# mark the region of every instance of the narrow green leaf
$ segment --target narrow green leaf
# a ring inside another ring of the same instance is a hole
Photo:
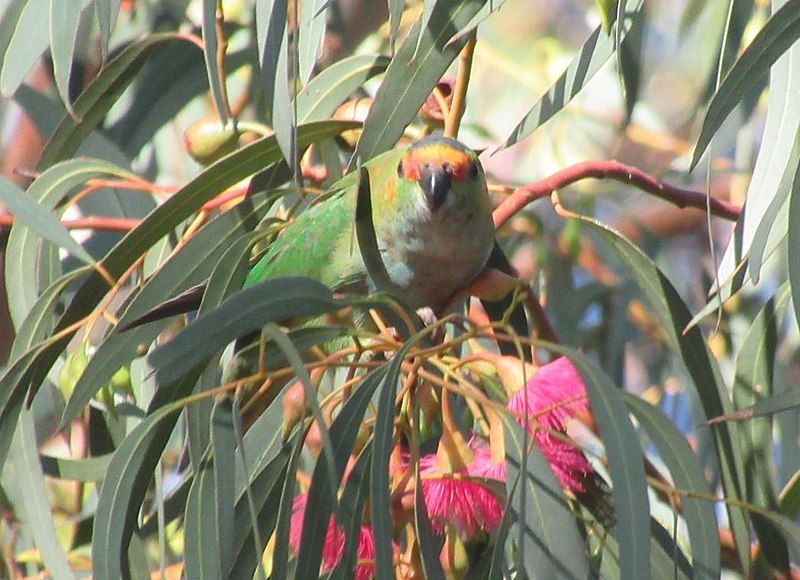
[[[18,5],[12,5],[9,17],[18,16],[15,23],[11,18],[6,25],[5,17],[3,25],[13,26],[13,32],[2,54],[2,71],[0,71],[0,93],[7,98],[14,94],[49,44],[49,28],[45,23],[49,23],[50,0],[28,0],[17,14]]]
[[[528,577],[542,577],[585,578],[590,574],[584,546],[572,512],[560,484],[553,473],[549,463],[536,446],[529,447],[530,438],[516,421],[508,416],[503,416],[506,450],[507,488],[508,498],[506,507],[512,525],[507,537],[516,543],[517,564]]]
[[[309,422],[305,421],[303,425],[299,428],[287,469],[287,476],[283,483],[278,508],[274,534],[276,538],[273,553],[273,565],[271,576],[274,580],[284,580],[288,578],[289,548],[289,543],[291,531],[291,521],[294,510],[294,505],[297,475],[301,456],[304,446],[304,439],[308,432]]]
[[[144,419],[126,438],[115,453],[108,467],[105,479],[99,495],[93,531],[92,557],[93,577],[102,580],[114,580],[128,576],[129,568],[127,551],[137,520],[138,511],[164,446],[177,420],[179,412],[182,408],[179,403],[163,407]]]
[[[414,477],[415,484],[414,491],[414,525],[420,552],[420,558],[426,578],[444,580],[445,576],[439,558],[442,542],[438,542],[433,532],[425,504],[424,495],[422,489],[422,478],[420,473],[419,462],[416,461]]]
[[[120,0],[94,0],[95,9],[100,33],[101,49],[104,60],[108,50],[109,40],[117,20],[120,4]]]
[[[299,79],[303,85],[307,84],[312,75],[325,33],[328,0],[302,0],[301,7],[299,65]]]
[[[364,84],[368,80],[385,71],[390,62],[389,58],[377,55],[355,55],[338,61],[325,69],[312,79],[304,89],[297,95],[297,109],[298,123],[304,123],[328,118],[345,99]]]
[[[0,182],[0,200],[13,215],[42,238],[48,240],[71,253],[76,257],[88,264],[93,264],[94,260],[78,242],[70,235],[68,231],[54,215],[36,202],[34,197],[28,195],[4,177]]]
[[[292,448],[296,442],[296,438],[284,444],[258,475],[248,484],[258,516],[257,521],[261,538],[265,540],[272,534],[276,524],[283,485],[287,476],[287,467],[290,461]],[[252,578],[256,568],[260,563],[260,559],[264,546],[256,545],[252,527],[250,511],[247,501],[247,496],[243,494],[237,501],[235,510],[234,525],[236,536],[234,543],[235,556],[232,569],[228,577],[235,578]]]
[[[390,49],[392,53],[394,53],[397,34],[400,26],[405,6],[405,0],[388,0],[389,20],[390,36],[389,34]]]
[[[395,354],[394,358],[388,366],[386,374],[380,389],[376,412],[376,418],[373,433],[373,456],[370,477],[371,499],[371,522],[373,529],[375,548],[375,578],[385,578],[391,576],[393,567],[392,541],[391,501],[388,469],[390,456],[393,445],[395,414],[395,397],[400,375],[401,365],[411,345],[415,343],[420,335],[418,334],[409,339]]]
[[[238,262],[228,262],[234,255],[229,253],[232,248],[244,252],[243,245],[249,245],[250,241],[245,239],[246,231],[254,227],[275,199],[273,194],[260,194],[217,217],[204,226],[188,240],[181,250],[171,258],[148,280],[146,285],[131,301],[120,318],[117,326],[122,327],[168,298],[204,280],[211,274],[213,280],[218,279],[213,274],[214,268],[227,268],[227,272],[218,275],[226,277],[226,284],[213,284],[215,294],[228,283],[236,280],[228,268]],[[100,386],[106,384],[120,367],[130,362],[137,354],[139,346],[149,344],[170,321],[166,320],[157,324],[153,323],[121,333],[114,332],[103,340],[78,381],[62,415],[61,428],[69,425],[95,394]]]
[[[23,11],[29,0],[10,0],[4,3],[4,7],[0,21],[0,68],[1,68],[14,34]]]
[[[307,278],[290,277],[272,279],[247,289],[235,295],[214,310],[192,321],[169,342],[152,352],[147,360],[156,371],[159,382],[169,383],[193,367],[204,358],[221,349],[236,338],[258,330],[269,322],[275,322],[295,316],[315,316],[341,308],[341,304],[333,299],[330,289],[315,281]]]
[[[796,155],[794,146],[800,126],[800,101],[792,97],[800,90],[800,45],[795,45],[780,57],[771,68],[766,119],[757,157],[748,188],[746,201],[718,269],[719,280],[727,280],[750,255],[754,260],[754,264],[747,263],[747,269],[752,270],[750,278],[755,281],[759,279],[760,265],[772,252],[776,245],[772,240],[772,229],[781,233],[781,239],[787,230],[785,218],[788,212],[781,208],[787,196],[784,192],[790,188],[792,169],[797,162],[791,160]],[[723,294],[723,298],[739,289],[742,282],[738,281],[731,289]],[[750,251],[753,245],[757,246],[754,251]],[[779,212],[776,223],[775,212]]]
[[[217,57],[219,42],[216,25],[216,16],[218,0],[202,0],[202,8],[203,14],[201,27],[204,44],[204,56],[207,74],[217,113],[222,124],[227,124],[228,120],[227,109],[225,101],[225,88],[222,83]]]
[[[230,401],[222,399],[215,404],[211,416],[211,446],[190,489],[186,507],[185,534],[185,563],[187,576],[194,578],[222,578],[232,565],[234,530],[234,462],[236,445],[233,435],[233,420]]]
[[[119,277],[144,252],[215,195],[246,177],[277,161],[279,157],[279,151],[273,137],[265,137],[218,161],[147,216],[139,226],[130,232],[107,254],[102,263],[112,277]],[[10,403],[18,401],[19,391],[31,386],[36,389],[39,383],[34,380],[33,371],[43,374],[49,370],[74,333],[66,334],[33,349],[24,362],[9,369],[0,381],[0,393],[7,398],[7,403],[0,399],[0,418],[19,409]],[[106,292],[107,284],[99,274],[93,273],[79,289],[57,325],[58,330],[64,329],[89,314]],[[302,148],[311,142],[359,125],[357,123],[337,122],[309,123],[300,127],[298,133],[299,144]],[[160,397],[162,390],[158,390],[155,397]],[[166,397],[172,396],[167,391],[163,391]]]
[[[152,51],[157,47],[165,43],[188,42],[176,32],[150,35],[126,47],[118,56],[108,63],[73,103],[73,108],[78,120],[68,115],[64,118],[47,144],[37,165],[38,171],[43,171],[58,162],[71,157],[86,137],[104,117],[120,96],[135,78]]]
[[[15,360],[35,344],[46,339],[54,324],[54,312],[61,297],[66,288],[81,276],[86,274],[87,268],[75,270],[64,275],[58,280],[45,289],[33,305],[17,331],[9,358],[11,362]]]
[[[81,11],[74,0],[50,0],[49,20],[50,38],[50,49],[52,57],[55,81],[61,99],[68,111],[74,115],[70,101],[69,86],[72,69],[75,46],[79,25]]]
[[[309,489],[305,513],[314,515],[304,519],[296,572],[297,577],[307,577],[318,574],[329,520],[332,515],[336,500],[336,490],[349,458],[367,407],[378,387],[382,385],[387,373],[387,367],[381,367],[364,379],[341,410],[329,429],[330,442],[335,454],[333,467],[322,456],[317,460]],[[336,482],[334,490],[330,484],[331,480]]]
[[[800,391],[793,389],[759,401],[751,406],[742,408],[732,412],[720,415],[708,421],[713,424],[727,421],[741,421],[768,415],[772,415],[800,407]]]
[[[56,457],[45,455],[40,455],[40,459],[42,467],[43,473],[50,477],[68,480],[87,482],[93,482],[102,481],[112,458],[111,453],[106,455],[81,459],[75,459]]]
[[[231,400],[226,398],[216,402],[211,417],[211,438],[214,464],[215,522],[218,537],[215,545],[220,552],[221,572],[222,574],[231,567],[233,560],[233,547],[235,492],[235,458],[236,442],[233,423],[237,418],[233,416]]]
[[[720,549],[718,532],[715,523],[714,507],[711,502],[694,498],[690,494],[711,496],[703,470],[687,441],[674,424],[653,406],[635,396],[622,392],[623,401],[652,441],[669,470],[676,488],[688,493],[682,499],[683,510],[682,514],[686,521],[691,548],[693,577],[714,579],[720,576]]]
[[[341,560],[331,573],[330,580],[346,580],[353,576],[353,571],[357,563],[357,551],[365,505],[369,497],[369,477],[372,455],[372,440],[369,440],[360,454],[348,476],[339,503],[339,508],[336,518],[336,522],[342,529],[345,539],[345,544]],[[428,578],[432,577],[428,574]]]
[[[601,26],[598,26],[584,44],[580,51],[560,77],[525,115],[502,145],[497,150],[508,148],[526,137],[551,118],[575,97],[607,61],[615,51],[616,38],[611,38],[602,34]],[[624,27],[618,26],[621,41],[629,29],[631,21],[639,17],[643,2],[639,0],[629,14]]]
[[[620,569],[622,576],[628,578],[643,577],[644,571],[649,569],[650,552],[649,533],[649,520],[642,515],[649,514],[649,506],[642,451],[639,445],[637,436],[621,398],[621,392],[596,363],[570,348],[548,344],[546,346],[559,353],[568,356],[580,374],[586,387],[593,415],[597,423],[601,439],[604,443],[612,486],[612,494],[617,522],[615,532],[620,550]]]
[[[281,151],[288,164],[293,167],[290,142],[292,138],[292,102],[294,91],[290,91],[289,84],[287,17],[287,0],[256,0],[256,32],[262,81],[264,83],[266,98],[266,108]]]
[[[789,0],[776,11],[733,65],[720,85],[710,103],[703,121],[699,137],[693,153],[690,170],[694,168],[708,146],[713,136],[734,108],[741,100],[754,80],[762,78],[776,61],[800,36],[800,0]]]
[[[797,227],[789,227],[787,237],[787,264],[789,281],[796,320],[800,320],[797,316],[800,311],[800,249],[796,246],[800,241],[800,234]],[[800,218],[800,157],[798,157],[794,172],[789,200],[788,215],[789,224],[797,224],[797,221],[792,221]],[[800,143],[800,131],[798,131],[798,140]]]
[[[696,327],[684,333],[684,329],[690,318],[688,309],[670,282],[648,257],[635,246],[614,230],[590,218],[579,218],[614,251],[650,305],[653,313],[666,333],[670,346],[680,357],[698,393],[706,419],[732,412],[732,403],[717,366],[700,331]],[[740,452],[741,446],[738,430],[735,425],[727,423],[715,426],[712,431],[723,486],[726,496],[744,502],[744,468]],[[729,503],[726,507],[739,554],[745,568],[749,567],[749,539],[746,513],[741,509]]]
[[[789,286],[785,283],[775,296],[769,300],[755,318],[744,339],[737,355],[736,370],[733,388],[733,401],[737,408],[749,406],[774,394],[773,379],[779,321],[789,299]],[[753,419],[740,426],[742,446],[741,451],[745,467],[747,498],[753,505],[775,511],[779,508],[773,481],[775,470],[773,459],[773,420],[768,416]],[[770,522],[757,513],[751,515],[754,529],[762,547],[761,552],[775,569],[789,574],[789,555],[785,541]]]
[[[38,236],[69,249],[74,250],[71,246],[77,246],[90,263],[94,262],[51,212],[62,199],[75,187],[93,178],[106,175],[124,178],[136,178],[133,174],[111,164],[98,160],[77,159],[62,163],[41,174],[24,193],[5,180],[0,181],[0,188],[14,193],[12,203],[24,207],[19,219],[13,226],[8,240],[6,269],[10,310],[16,325],[20,324],[36,299],[36,269],[29,267],[38,260]],[[16,205],[9,205],[9,210],[14,214]]]
[[[16,506],[21,512],[23,521],[31,528],[35,542],[47,569],[53,577],[64,578],[74,578],[63,549],[59,543],[53,523],[53,516],[36,445],[36,435],[31,411],[24,410],[20,415],[16,433],[13,439],[9,456],[10,466],[23,492],[21,505]]]
[[[45,139],[49,139],[67,113],[63,105],[59,100],[50,97],[32,88],[28,84],[23,84],[14,95],[14,101],[22,107]],[[76,157],[87,157],[105,160],[122,168],[129,169],[130,159],[112,140],[96,129],[88,134],[86,138],[76,152]]]
[[[145,64],[137,75],[132,87],[132,99],[128,109],[122,116],[107,128],[107,133],[128,155],[135,157],[147,143],[151,141],[156,132],[175,118],[194,99],[207,92],[209,87],[205,70],[204,54],[200,52],[195,44],[169,42],[156,47],[149,55]],[[252,62],[252,55],[246,48],[227,55],[225,67],[229,75]]]
[[[451,2],[437,2],[430,17],[428,28],[420,31],[420,21],[415,25],[393,59],[371,107],[351,164],[352,168],[393,147],[409,123],[417,114],[421,106],[466,42],[466,37],[447,45],[454,31],[458,31],[471,22],[472,18],[485,4],[487,0],[458,0]]]

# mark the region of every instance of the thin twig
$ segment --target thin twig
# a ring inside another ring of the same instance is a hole
[[[493,216],[495,227],[499,228],[524,207],[533,201],[549,196],[552,192],[584,179],[590,178],[601,179],[611,179],[632,185],[642,190],[682,208],[687,207],[706,209],[707,196],[700,192],[679,188],[662,182],[639,169],[614,161],[590,161],[573,165],[539,181],[515,189],[494,211]],[[711,197],[710,208],[712,214],[732,221],[738,219],[742,208],[726,201]]]
[[[445,119],[444,135],[447,137],[456,138],[458,134],[462,118],[465,110],[466,98],[470,78],[472,62],[477,39],[475,29],[470,34],[468,39],[459,56],[459,62],[454,90],[450,108]]]
[[[230,119],[233,115],[229,101],[227,85],[227,79],[225,58],[228,45],[228,41],[224,26],[224,19],[223,2],[220,0],[217,4],[215,19],[216,34],[218,41],[216,55],[217,66],[222,100],[225,116]]]
[[[79,229],[85,229],[101,231],[111,231],[126,232],[137,227],[142,220],[130,218],[119,218],[103,216],[86,216],[86,217],[64,220],[60,223],[70,230]],[[16,219],[13,215],[7,214],[5,215],[0,215],[0,228],[4,228],[11,227]]]

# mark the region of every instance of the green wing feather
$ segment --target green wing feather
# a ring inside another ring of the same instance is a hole
[[[352,172],[331,187],[332,193],[299,215],[295,221],[283,231],[249,272],[245,287],[251,286],[270,278],[281,276],[296,275],[308,276],[317,280],[337,291],[364,293],[368,292],[368,279],[357,245],[354,228],[357,180],[357,172]],[[393,171],[403,154],[404,150],[393,150],[379,156],[364,165],[369,171],[374,211],[383,206],[383,195],[386,189],[386,181],[394,177]]]

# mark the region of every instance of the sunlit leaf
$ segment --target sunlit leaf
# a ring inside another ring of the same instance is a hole
[[[675,487],[687,493],[681,500],[683,508],[682,514],[686,521],[692,556],[692,567],[695,578],[717,578],[720,573],[720,549],[718,533],[716,528],[713,504],[709,501],[692,497],[691,494],[711,496],[701,465],[688,443],[677,427],[658,410],[639,398],[626,393],[623,396],[623,401],[642,427],[658,450],[661,457],[670,471]]]
[[[301,4],[300,37],[299,66],[299,80],[305,85],[311,77],[322,43],[325,32],[328,0],[303,0]]]
[[[598,26],[584,44],[579,53],[553,85],[525,115],[498,149],[510,147],[526,137],[551,118],[575,97],[615,52],[616,39],[602,34],[602,27]],[[640,0],[628,14],[626,26],[619,27],[621,41],[629,29],[631,21],[640,17],[640,12],[643,4]]]
[[[467,25],[487,0],[457,0],[453,2],[437,2],[430,17],[428,27],[421,31],[419,21],[412,29],[390,64],[370,110],[355,152],[351,168],[370,159],[394,146],[406,127],[415,116],[431,91],[465,44],[466,37],[448,45],[452,32],[460,30]]]
[[[754,79],[763,77],[777,60],[800,36],[800,0],[788,0],[781,8],[777,10],[737,60],[720,85],[710,103],[703,122],[698,140],[694,150],[690,168],[694,168],[718,129],[744,95]]]

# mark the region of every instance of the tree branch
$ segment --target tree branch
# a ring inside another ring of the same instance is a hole
[[[101,231],[107,231],[126,232],[138,226],[141,220],[130,218],[121,218],[102,216],[87,216],[80,218],[65,220],[61,222],[67,229],[87,229]],[[0,215],[0,228],[7,228],[12,226],[15,219],[13,215]]]
[[[687,207],[705,209],[707,202],[706,195],[700,192],[683,189],[663,183],[639,169],[614,161],[590,161],[573,165],[537,182],[517,188],[495,209],[493,215],[495,228],[499,228],[524,207],[535,200],[550,196],[552,192],[584,179],[590,178],[601,179],[611,179],[631,185],[682,208]],[[741,207],[722,200],[710,198],[710,208],[713,215],[733,221],[739,218]]]

